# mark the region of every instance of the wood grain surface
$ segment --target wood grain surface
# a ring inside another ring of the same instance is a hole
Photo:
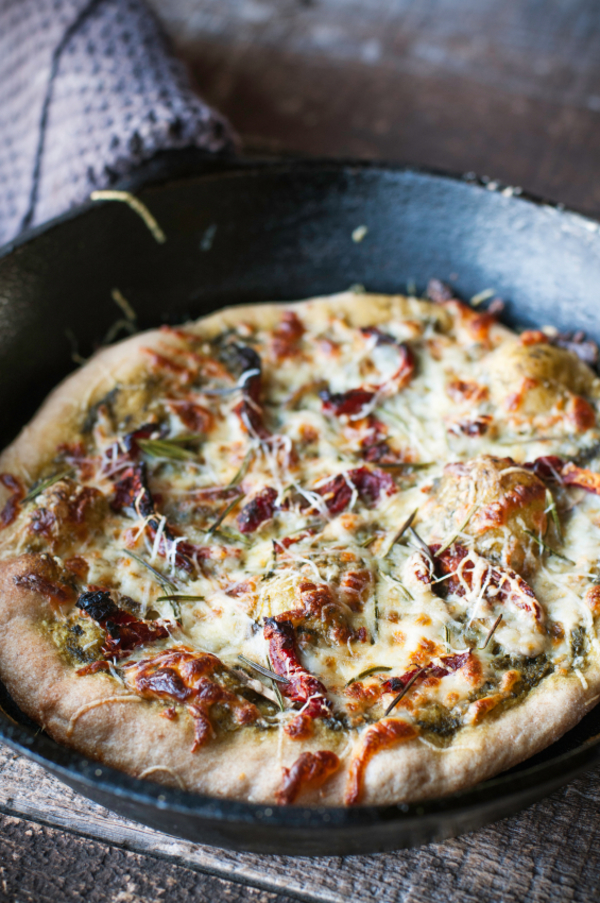
[[[600,13],[596,0],[564,0],[560,3],[535,0],[150,0],[185,59],[190,63],[203,95],[229,116],[248,150],[378,158],[488,176],[600,216]]]
[[[61,900],[87,899],[90,884],[79,863],[89,856],[90,870],[103,874],[104,865],[114,875],[105,895],[93,899],[139,903],[163,898],[157,889],[168,888],[168,903],[187,900],[192,887],[196,900],[255,900],[282,903],[290,898],[337,903],[358,900],[368,903],[427,903],[442,900],[446,903],[563,903],[586,903],[600,898],[600,771],[591,772],[530,809],[476,833],[418,849],[378,855],[306,859],[234,853],[195,844],[165,835],[124,819],[76,794],[36,765],[0,745],[0,811],[9,819],[0,825],[0,900],[27,899],[57,899],[57,889],[63,887]],[[9,896],[16,882],[34,896]],[[250,890],[262,890],[266,895],[251,896]],[[76,835],[70,841],[62,832]],[[238,885],[249,890],[244,897]],[[123,850],[137,854],[124,857]],[[147,875],[157,877],[153,885]],[[128,890],[128,882],[139,890]]]

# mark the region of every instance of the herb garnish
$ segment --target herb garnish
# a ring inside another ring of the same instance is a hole
[[[563,541],[563,535],[560,520],[552,492],[546,487],[546,502],[547,506],[546,511],[550,511],[551,515],[556,531],[558,537],[561,542]]]
[[[248,471],[254,455],[254,449],[250,448],[246,454],[242,463],[238,471],[227,485],[227,488],[235,487],[243,480]]]
[[[366,669],[361,672],[356,676],[350,679],[344,686],[347,687],[373,674],[380,672],[388,672],[392,670],[392,668],[388,666],[373,666]]]
[[[464,520],[457,529],[441,547],[436,553],[436,557],[438,557],[452,545],[468,524],[472,516],[476,509],[477,505],[475,503],[469,510]]]
[[[368,548],[377,538],[377,534],[375,533],[359,544],[361,548]]]
[[[426,669],[424,666],[414,673],[408,682],[392,701],[383,714],[383,718],[387,717],[400,701],[416,680]]]
[[[496,630],[503,618],[503,614],[500,614],[495,621],[493,625],[489,631],[484,642],[482,646],[479,646],[480,650],[484,650],[487,646]]]
[[[424,541],[412,526],[409,527],[412,538],[417,542],[418,546],[426,557],[431,565],[432,569],[435,569],[435,563],[428,545]]]
[[[197,456],[193,451],[182,446],[182,442],[190,441],[190,436],[159,439],[138,439],[137,443],[144,454],[159,458],[164,458],[181,461],[195,459]]]
[[[290,684],[289,680],[273,671],[271,667],[268,668],[258,664],[239,653],[238,659],[246,665],[257,672],[273,681],[284,684]]]
[[[51,477],[35,482],[29,491],[24,497],[21,502],[22,505],[26,504],[34,500],[37,496],[62,479],[69,476],[72,472],[71,470],[65,470]]]
[[[222,510],[215,521],[207,531],[207,535],[213,534],[220,526],[223,521],[244,496],[244,494],[240,493]]]
[[[451,647],[450,640],[450,632],[449,628],[447,624],[444,625],[445,644],[448,651],[450,651]]]
[[[157,597],[156,602],[167,601],[185,602],[196,601],[205,601],[205,597],[198,595],[191,595],[175,593],[176,594],[169,594]]]
[[[280,689],[279,684],[276,680],[272,678],[271,680],[272,688],[276,696],[281,712],[285,712],[285,706],[282,694]],[[269,656],[267,654],[267,660],[269,667],[272,671],[272,664]],[[275,672],[272,673],[275,674]]]
[[[415,518],[418,511],[417,507],[410,515],[402,525],[394,536],[383,557],[386,558],[389,554],[394,546],[411,526]]]
[[[177,587],[161,573],[157,570],[149,563],[135,553],[126,549],[122,549],[123,553],[131,557],[144,567],[150,571],[162,588],[165,593],[172,597],[169,600],[173,609],[174,615],[178,621],[181,616],[181,611],[176,601],[177,597]]]
[[[528,535],[538,544],[540,548],[545,550],[551,555],[575,567],[575,562],[553,549],[542,539],[537,536],[531,531],[525,530],[524,532]]]

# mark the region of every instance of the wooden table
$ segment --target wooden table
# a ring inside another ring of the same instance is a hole
[[[292,153],[372,157],[484,174],[600,216],[600,13],[595,0],[544,3],[537,0],[151,0],[184,56],[190,61],[203,94],[230,116],[249,152]],[[374,856],[306,860],[225,852],[174,839],[119,818],[76,795],[38,767],[0,746],[0,901],[110,901],[114,903],[179,903],[187,900],[274,903],[296,900],[426,903],[545,903],[549,901],[594,901],[600,899],[600,771],[589,774],[521,814],[472,835],[415,850]]]

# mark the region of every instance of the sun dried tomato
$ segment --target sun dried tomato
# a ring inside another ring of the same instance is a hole
[[[345,474],[339,474],[331,480],[318,488],[317,492],[323,496],[327,507],[331,514],[338,514],[345,510],[352,498],[354,488],[363,503],[372,506],[376,504],[384,491],[388,496],[396,492],[396,487],[391,476],[383,471],[361,467],[349,471]]]
[[[126,508],[136,508],[142,517],[147,517],[155,513],[155,505],[148,486],[146,464],[142,462],[128,468],[122,473],[121,477],[115,484],[115,491],[111,503],[113,510],[119,512]]]
[[[446,582],[447,592],[462,596],[466,594],[465,584],[471,588],[476,573],[481,586],[485,586],[495,603],[508,604],[532,614],[537,621],[542,621],[544,617],[543,611],[532,589],[521,576],[508,567],[494,567],[479,555],[456,543],[439,555],[440,545],[433,545],[429,547],[441,575],[450,577]],[[460,565],[460,579],[455,575]]]
[[[302,705],[305,719],[326,718],[331,716],[330,703],[326,696],[326,690],[322,683],[305,669],[300,662],[297,650],[295,629],[291,621],[274,618],[265,618],[264,635],[269,643],[269,654],[272,666],[276,674],[286,677],[289,682],[279,686],[283,695]],[[292,736],[296,735],[292,722],[286,730]]]
[[[81,593],[77,601],[77,606],[99,624],[107,632],[102,648],[102,652],[106,658],[120,658],[126,655],[139,646],[169,636],[167,628],[157,622],[140,620],[133,615],[117,607],[106,590],[99,590]]]
[[[327,390],[320,390],[319,395],[323,403],[323,409],[327,412],[331,412],[338,416],[356,416],[362,411],[364,407],[370,403],[375,396],[375,392],[359,388],[342,393],[332,393]]]
[[[189,400],[175,400],[169,402],[169,407],[179,418],[187,429],[192,433],[201,434],[205,434],[210,432],[212,428],[214,420],[212,413],[206,408],[196,402]]]
[[[245,505],[237,518],[237,522],[240,532],[244,534],[254,532],[263,523],[272,518],[275,511],[275,502],[277,498],[277,494],[276,490],[270,487],[265,487]]]
[[[534,474],[544,481],[559,481],[562,471],[565,466],[565,462],[559,456],[542,456],[537,458],[532,462],[527,462],[522,465],[524,468],[532,470]]]

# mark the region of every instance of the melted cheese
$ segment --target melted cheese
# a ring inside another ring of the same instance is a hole
[[[202,327],[166,344],[165,355],[190,371],[186,381],[148,361],[154,387],[135,425],[154,421],[168,440],[189,435],[184,414],[171,404],[180,399],[210,412],[211,428],[196,441],[189,459],[173,460],[142,453],[161,520],[153,538],[135,504],[119,513],[107,509],[102,525],[60,555],[83,555],[89,567],[86,584],[100,585],[137,602],[143,615],[173,622],[176,612],[159,581],[129,551],[153,565],[180,593],[202,598],[181,604],[180,624],[162,645],[183,644],[218,655],[227,666],[237,667],[240,653],[265,666],[269,647],[263,635],[263,619],[302,608],[301,584],[326,584],[349,634],[345,641],[334,640],[325,615],[298,634],[301,663],[324,684],[335,711],[352,725],[379,718],[393,696],[380,690],[384,681],[471,650],[480,670],[475,675],[464,667],[421,683],[401,703],[405,717],[419,720],[421,711],[436,704],[467,724],[476,717],[471,706],[483,683],[502,684],[497,662],[508,656],[516,668],[520,660],[544,656],[555,666],[580,667],[583,653],[573,653],[572,638],[583,630],[587,644],[598,645],[592,613],[581,600],[598,575],[600,498],[554,485],[565,542],[548,527],[547,540],[563,557],[551,557],[526,536],[526,520],[518,518],[498,531],[504,546],[514,540],[525,549],[523,573],[544,613],[543,624],[522,608],[498,602],[480,573],[447,594],[444,578],[425,584],[414,573],[420,546],[407,534],[393,544],[398,527],[418,507],[415,525],[425,543],[440,542],[440,524],[429,517],[445,465],[488,455],[513,458],[517,465],[541,455],[572,455],[600,440],[596,424],[576,435],[568,414],[568,399],[582,387],[545,385],[557,403],[550,413],[519,414],[517,396],[527,375],[527,361],[513,380],[502,369],[503,354],[513,360],[516,337],[494,324],[483,342],[463,309],[406,299],[407,318],[377,325],[384,338],[352,327],[341,317],[313,310],[311,322],[288,355],[276,358],[271,333],[240,326],[234,341],[254,348],[262,360],[261,416],[271,435],[265,438],[239,410],[248,381],[258,373],[230,374],[219,359],[219,345],[202,339]],[[109,498],[129,462],[122,460],[124,428],[101,407],[85,454],[94,462],[93,475],[80,473],[80,482],[100,489]],[[25,549],[52,550],[52,536],[35,529],[36,513],[52,503],[52,488],[42,493],[2,538],[1,556]],[[239,512],[266,487],[276,490],[275,512],[252,532],[240,533]],[[499,560],[487,534],[474,538],[465,524],[446,539],[480,551],[479,569]],[[319,394],[325,387],[332,397],[363,388],[371,396],[357,411],[338,416]],[[330,510],[323,488],[336,479],[344,481],[350,495],[342,511]],[[239,485],[243,498],[215,532],[210,529],[231,498],[226,489],[248,463]],[[177,567],[175,554],[183,542],[201,550],[191,574]],[[404,385],[393,384],[403,360],[402,342],[407,342],[415,362],[414,374]],[[364,467],[382,482],[377,493],[362,492],[352,473]],[[590,372],[586,398],[595,410],[600,391]],[[160,554],[168,524],[177,531],[166,558]],[[490,644],[481,647],[498,613],[503,616]],[[357,571],[365,578],[362,591],[347,583]],[[356,682],[357,675],[374,666],[387,669]],[[220,362],[212,369],[193,366],[197,359]],[[478,506],[476,490],[463,504]]]

